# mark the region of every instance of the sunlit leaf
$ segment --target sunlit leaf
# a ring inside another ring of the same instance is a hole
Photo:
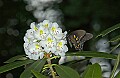
[[[58,65],[56,65],[55,68],[57,73],[60,77],[61,78],[80,78],[79,74],[77,73],[79,72],[77,72],[71,68],[66,66]]]
[[[120,60],[120,53],[119,53],[116,61],[113,68],[112,72],[110,76],[110,78],[114,78],[114,75],[118,67]]]
[[[116,78],[120,78],[120,70],[115,77]]]
[[[44,75],[43,75],[40,73],[33,70],[32,71],[32,72],[35,76],[37,78],[48,78]]]
[[[79,56],[92,57],[99,57],[109,59],[117,59],[117,56],[112,54],[102,52],[90,51],[80,51],[78,52],[68,52],[67,51],[66,56]]]
[[[82,76],[82,78],[102,78],[102,73],[100,65],[98,63],[94,63],[96,64],[91,65],[90,64],[84,72]]]
[[[101,36],[103,37],[104,36],[117,29],[120,28],[120,23],[118,24],[117,24],[107,29],[102,32],[100,33],[102,34],[100,34],[96,37]]]
[[[10,63],[15,61],[19,59],[20,58],[24,57],[26,55],[18,55],[14,57],[13,57],[3,63]]]
[[[43,60],[38,60],[31,65],[23,71],[23,72],[20,76],[20,78],[31,78],[33,76],[31,72],[31,70],[35,70],[35,71],[39,72],[43,69],[42,68],[46,62],[46,59],[41,59]]]
[[[10,63],[0,67],[0,73],[2,73],[16,68],[21,66],[29,64],[33,62],[33,60],[26,60],[24,61],[19,61]]]

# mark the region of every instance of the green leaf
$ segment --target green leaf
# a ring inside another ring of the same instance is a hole
[[[103,37],[104,36],[117,29],[120,28],[120,23],[118,24],[117,24],[107,29],[102,32],[100,33],[102,34],[100,34],[96,37],[101,36]]]
[[[29,64],[33,62],[33,60],[26,60],[24,61],[19,61],[10,63],[0,67],[0,73],[2,73],[16,68],[21,66]]]
[[[96,64],[91,65],[90,64],[84,72],[82,76],[82,78],[102,78],[102,73],[100,65],[98,63],[94,63]]]
[[[114,37],[107,42],[112,42],[119,41],[120,39],[120,35],[119,35],[115,37]]]
[[[120,70],[115,77],[116,78],[120,78]]]
[[[114,47],[112,49],[110,52],[111,52],[117,49],[120,45],[120,43],[118,44]]]
[[[46,62],[46,59],[41,59],[43,60],[38,60],[31,65],[23,71],[21,75],[20,74],[20,78],[29,78],[33,77],[32,72],[31,74],[31,70],[35,70],[35,71],[39,72],[43,69],[42,68]]]
[[[114,78],[114,75],[116,71],[120,61],[120,53],[119,53],[116,61],[113,68],[112,73],[111,72],[110,78]]]
[[[43,75],[40,73],[33,70],[32,71],[32,72],[35,76],[37,78],[48,78],[44,75]]]
[[[22,58],[18,58],[18,60],[27,60],[29,58],[25,57],[20,57]]]
[[[20,58],[24,57],[26,55],[20,55],[13,57],[3,63],[10,63],[15,61],[19,59]]]
[[[79,56],[92,57],[99,57],[109,59],[117,59],[117,56],[112,54],[102,52],[90,51],[79,51],[77,52],[68,52],[67,51],[66,56]]]
[[[80,78],[79,74],[77,73],[79,72],[77,72],[71,68],[66,66],[58,65],[56,65],[55,68],[57,73],[60,77],[61,78]]]

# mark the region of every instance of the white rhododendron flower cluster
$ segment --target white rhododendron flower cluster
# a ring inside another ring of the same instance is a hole
[[[56,22],[53,23],[48,20],[43,20],[45,21],[38,23],[40,24],[31,23],[30,28],[31,29],[28,29],[24,37],[24,41],[25,41],[24,45],[24,49],[27,56],[28,57],[31,59],[38,60],[36,59],[41,59],[45,56],[48,55],[52,56],[54,55],[65,56],[65,54],[68,50],[68,47],[66,46],[67,42],[66,37],[67,32],[66,30],[63,34],[62,30]]]

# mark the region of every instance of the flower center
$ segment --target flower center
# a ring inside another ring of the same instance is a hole
[[[62,42],[59,42],[58,45],[60,47],[62,47]]]
[[[37,32],[38,29],[35,25],[34,30],[36,30]]]
[[[52,42],[54,41],[50,38],[48,38],[47,41],[51,43]]]
[[[52,27],[52,31],[55,31],[57,29],[54,27]]]
[[[40,30],[40,35],[44,34],[43,33],[43,30]]]
[[[45,27],[48,28],[48,24],[45,24]]]
[[[37,44],[35,45],[36,49],[39,49],[41,47]]]

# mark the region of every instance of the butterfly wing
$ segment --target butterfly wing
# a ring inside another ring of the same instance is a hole
[[[91,39],[93,36],[91,33],[86,33],[85,35],[81,40],[82,43],[86,42],[86,41]]]
[[[82,30],[78,30],[71,32],[68,36],[68,41],[71,47],[72,47],[72,43],[73,45],[77,51],[78,49],[79,51],[80,42],[81,38],[84,37],[85,33],[86,35],[86,31]]]
[[[84,42],[87,42],[85,41],[89,40],[94,36],[90,33],[86,33],[84,37],[80,40],[80,43],[79,50],[82,50],[83,48]]]

